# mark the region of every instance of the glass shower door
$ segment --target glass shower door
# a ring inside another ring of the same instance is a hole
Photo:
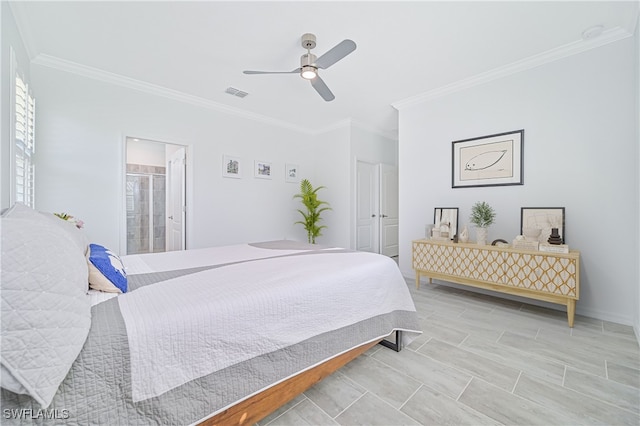
[[[165,175],[145,173],[127,173],[126,180],[127,241],[127,254],[135,254],[165,251],[165,226],[165,213],[166,209],[165,202]]]

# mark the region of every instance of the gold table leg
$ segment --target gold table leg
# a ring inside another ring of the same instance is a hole
[[[567,311],[568,323],[569,327],[573,328],[574,324],[576,301],[575,299],[568,299],[567,306]]]

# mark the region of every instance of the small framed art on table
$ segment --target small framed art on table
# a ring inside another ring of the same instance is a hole
[[[434,228],[440,232],[440,237],[452,240],[454,239],[458,232],[458,208],[448,207],[443,208],[434,208]]]
[[[521,227],[520,232],[523,236],[526,229],[540,229],[540,234],[538,238],[539,242],[546,242],[550,236],[552,228],[558,228],[558,232],[563,244],[565,244],[565,207],[521,207]]]

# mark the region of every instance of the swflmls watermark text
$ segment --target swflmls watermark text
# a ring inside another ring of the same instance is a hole
[[[69,419],[69,410],[63,409],[3,409],[3,418],[8,419]]]

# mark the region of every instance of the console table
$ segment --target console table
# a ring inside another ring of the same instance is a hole
[[[430,284],[435,279],[482,288],[563,305],[567,306],[568,327],[573,327],[576,302],[579,298],[579,252],[555,253],[523,250],[506,247],[423,239],[412,241],[413,268],[416,272],[416,288],[419,288],[421,276],[428,277]]]

